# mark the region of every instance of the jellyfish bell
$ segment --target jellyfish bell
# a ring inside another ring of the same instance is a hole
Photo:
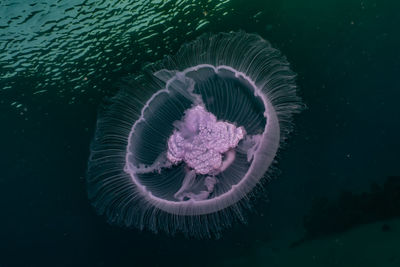
[[[167,57],[144,68],[141,74],[127,81],[110,106],[99,118],[89,160],[87,178],[89,197],[98,212],[105,215],[111,223],[173,234],[177,232],[200,238],[216,235],[235,221],[244,221],[244,209],[249,207],[250,196],[272,175],[270,171],[278,150],[292,129],[292,116],[303,108],[300,99],[296,94],[295,76],[285,58],[266,41],[256,34],[235,33],[206,34],[180,48],[176,55]]]

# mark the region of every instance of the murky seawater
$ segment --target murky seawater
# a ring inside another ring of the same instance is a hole
[[[400,2],[393,0],[329,0],[325,1],[279,0],[152,0],[101,0],[58,0],[42,1],[0,0],[0,151],[0,203],[2,214],[0,229],[0,266],[258,266],[293,266],[293,262],[310,266],[355,264],[353,253],[370,256],[363,266],[399,266],[398,223],[379,219],[398,218],[396,182],[392,179],[389,188],[381,189],[387,177],[400,177],[399,160],[400,111],[398,107],[400,62],[399,46]],[[174,54],[180,46],[206,32],[236,31],[240,29],[260,35],[285,54],[297,76],[300,94],[307,106],[305,111],[295,119],[295,131],[277,160],[280,173],[266,188],[265,198],[257,203],[246,225],[239,224],[224,233],[220,240],[192,240],[112,227],[96,215],[87,198],[85,179],[90,144],[95,130],[98,111],[118,90],[121,79],[136,72],[148,62],[154,62],[169,54]],[[321,235],[315,240],[299,242],[309,232]],[[336,226],[352,231],[331,235]],[[372,221],[376,223],[358,229],[358,225]]]

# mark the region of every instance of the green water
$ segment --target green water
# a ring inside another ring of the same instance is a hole
[[[287,258],[301,254],[308,260],[317,254],[329,256],[317,266],[354,266],[354,256],[346,246],[335,248],[335,254],[330,254],[331,248],[312,239],[292,249],[291,244],[305,236],[303,221],[315,198],[325,197],[333,201],[345,190],[356,193],[368,191],[372,182],[382,184],[388,176],[399,176],[400,84],[399,78],[400,66],[399,1],[350,0],[302,1],[298,0],[264,1],[92,1],[29,1],[2,0],[0,4],[0,140],[1,147],[0,202],[2,213],[0,236],[0,266],[276,266],[294,266]],[[285,54],[293,69],[298,75],[297,81],[301,95],[308,108],[295,119],[295,131],[278,158],[279,175],[268,185],[266,193],[249,215],[248,223],[225,231],[220,240],[187,240],[181,236],[171,237],[110,226],[91,208],[86,194],[85,171],[98,111],[105,102],[118,91],[118,80],[138,71],[143,64],[161,59],[165,54],[175,53],[180,46],[205,32],[240,30],[259,33]],[[358,236],[368,235],[380,242],[370,259],[371,266],[388,266],[399,261],[398,229],[395,223],[390,232],[376,232],[376,228],[366,226],[343,238],[360,251],[367,251],[368,242]],[[322,236],[323,240],[336,240],[337,236]]]

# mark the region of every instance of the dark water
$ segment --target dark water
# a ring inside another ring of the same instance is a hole
[[[388,176],[399,176],[400,84],[400,31],[400,1],[349,0],[303,1],[297,0],[277,1],[92,1],[29,1],[3,0],[0,4],[0,142],[1,146],[0,203],[2,217],[0,231],[0,266],[281,266],[285,266],[276,254],[308,234],[302,223],[317,198],[324,197],[334,202],[345,190],[357,194],[369,190],[372,183],[383,184]],[[268,185],[268,196],[255,207],[246,225],[238,225],[224,232],[220,240],[188,240],[180,236],[172,237],[109,226],[102,217],[97,216],[87,200],[84,178],[91,139],[94,131],[97,112],[103,100],[116,92],[118,79],[138,70],[143,63],[158,60],[165,54],[173,53],[184,43],[205,32],[231,31],[240,29],[260,34],[286,55],[298,77],[298,84],[308,109],[296,118],[296,130],[285,149],[279,154],[279,177]],[[348,266],[350,257],[337,266]],[[361,217],[375,217],[366,210]],[[382,252],[376,251],[374,255],[379,262]],[[356,246],[363,246],[362,241],[355,241]],[[395,212],[383,218],[398,216]],[[391,262],[398,263],[396,256]]]

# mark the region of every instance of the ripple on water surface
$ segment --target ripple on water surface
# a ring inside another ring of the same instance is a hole
[[[140,60],[148,57],[151,61],[179,46],[186,36],[191,35],[205,28],[210,21],[217,20],[227,14],[229,0],[222,1],[212,0],[201,1],[191,0],[158,0],[104,1],[86,0],[28,1],[6,0],[0,2],[0,73],[1,89],[6,90],[12,89],[19,77],[32,78],[30,88],[26,88],[26,96],[45,93],[49,90],[54,90],[62,96],[65,92],[83,92],[90,81],[102,82],[114,71],[118,71],[127,66],[132,66]]]

